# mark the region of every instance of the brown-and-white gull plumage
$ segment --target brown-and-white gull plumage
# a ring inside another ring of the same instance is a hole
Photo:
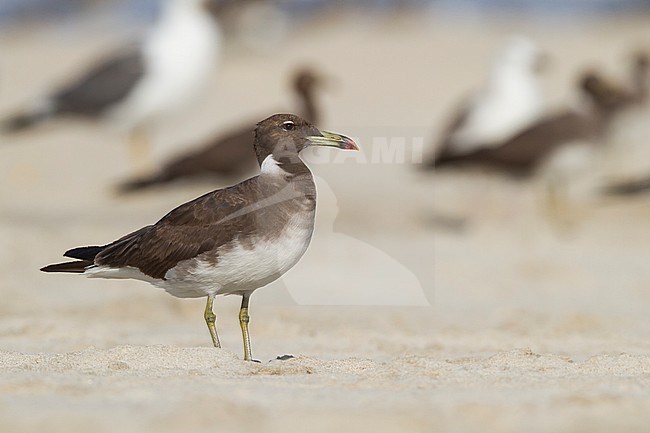
[[[248,312],[249,298],[255,290],[275,280],[296,264],[308,247],[314,229],[316,190],[313,175],[299,157],[300,150],[313,145],[358,150],[356,144],[348,137],[319,130],[310,123],[295,115],[279,114],[260,122],[255,131],[254,151],[262,171],[259,175],[228,188],[217,190],[177,207],[156,223],[142,228],[106,245],[74,248],[63,255],[77,260],[45,267],[41,271],[79,273],[90,277],[143,280],[163,289],[174,296],[184,298],[207,297],[205,318],[215,347],[220,347],[212,305],[216,295],[241,295],[242,301],[239,318],[244,342],[244,359],[252,360],[248,328],[249,316]]]

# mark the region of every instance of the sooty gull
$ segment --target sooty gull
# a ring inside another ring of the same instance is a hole
[[[530,40],[520,37],[516,37],[509,40],[496,57],[484,89],[462,105],[442,135],[436,150],[438,154],[457,155],[468,153],[480,147],[487,147],[505,140],[541,116],[543,111],[543,99],[538,76],[546,57]]]
[[[594,158],[602,143],[604,134],[608,125],[624,106],[617,104],[612,105],[607,82],[595,73],[586,73],[579,81],[580,91],[589,102],[588,106],[580,110],[568,109],[546,115],[537,121],[502,142],[479,147],[470,152],[456,155],[443,153],[435,156],[426,166],[435,170],[460,166],[469,166],[491,168],[503,173],[519,178],[527,178],[543,170],[546,189],[545,206],[551,221],[564,227],[567,221],[560,209],[566,206],[567,177],[585,173],[585,169],[592,165]]]
[[[530,176],[557,150],[564,145],[575,142],[597,143],[607,124],[617,112],[625,106],[612,96],[613,90],[606,80],[594,72],[586,72],[579,80],[579,91],[589,102],[589,107],[582,110],[569,109],[545,115],[537,121],[502,141],[485,146],[479,146],[471,152],[456,155],[444,153],[438,154],[426,165],[435,168],[459,165],[480,165],[494,168],[516,176]]]
[[[254,138],[251,125],[255,125],[255,121],[248,122],[242,127],[219,135],[197,149],[179,155],[166,162],[158,171],[151,174],[129,180],[119,185],[118,190],[123,193],[133,192],[183,179],[211,176],[226,178],[233,178],[247,176],[259,169],[257,159],[252,144]],[[324,80],[311,70],[303,67],[293,77],[293,88],[301,108],[295,111],[302,117],[311,123],[318,124],[320,120],[319,112],[316,101],[316,93]]]
[[[216,19],[217,7],[214,0],[168,0],[160,20],[139,48],[125,51],[103,60],[80,76],[77,80],[49,94],[30,108],[3,121],[0,125],[0,130],[7,132],[18,132],[53,118],[72,116],[94,119],[103,119],[123,130],[130,132],[134,152],[144,153],[135,146],[146,144],[146,129],[150,124],[171,113],[178,111],[190,103],[204,91],[218,59],[221,35]]]
[[[215,295],[239,295],[243,297],[239,317],[244,345],[244,360],[252,360],[248,329],[249,317],[248,311],[249,299],[253,291],[274,281],[296,264],[308,247],[315,225],[316,190],[312,173],[299,157],[299,151],[313,145],[358,150],[356,144],[348,137],[319,130],[310,123],[295,115],[278,114],[260,122],[255,131],[254,148],[261,171],[259,175],[228,188],[217,190],[177,207],[156,223],[142,228],[107,245],[75,248],[64,255],[77,260],[45,267],[41,271],[79,273],[90,277],[143,280],[163,289],[174,296],[184,298],[208,297],[204,316],[215,347],[220,347],[212,306]]]

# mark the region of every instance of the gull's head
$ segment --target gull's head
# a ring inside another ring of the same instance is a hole
[[[296,71],[293,77],[293,86],[296,92],[301,93],[310,93],[315,89],[320,87],[324,84],[324,80],[322,76],[317,73],[312,69],[304,67]]]
[[[295,156],[304,149],[311,146],[333,147],[346,150],[358,150],[356,143],[351,139],[343,135],[320,130],[304,119],[296,115],[290,114],[276,114],[258,123],[255,133],[255,149],[260,163],[269,155],[273,155],[275,160]]]
[[[648,74],[650,71],[650,54],[644,51],[640,51],[633,55],[633,67],[636,73],[641,74]]]

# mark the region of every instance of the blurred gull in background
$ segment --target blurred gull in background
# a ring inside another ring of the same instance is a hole
[[[523,37],[512,37],[496,56],[485,88],[465,105],[455,117],[436,150],[437,154],[443,157],[450,155],[462,155],[473,151],[480,147],[488,147],[497,145],[532,122],[542,114],[544,107],[544,102],[538,76],[543,60],[542,52],[531,41]]]
[[[634,65],[632,77],[634,85],[634,91],[630,93],[629,104],[633,110],[628,110],[620,121],[616,123],[608,135],[608,139],[622,152],[629,150],[632,156],[627,158],[625,166],[632,166],[630,159],[636,157],[636,152],[629,147],[636,142],[642,151],[646,149],[650,140],[650,136],[643,128],[650,117],[648,102],[648,96],[650,89],[650,60],[647,53],[637,53],[634,58]],[[613,182],[604,188],[605,194],[621,196],[635,196],[650,193],[650,174],[647,174],[647,158],[642,158],[646,165],[643,175],[633,175],[627,174],[625,179]]]
[[[459,165],[482,166],[496,169],[501,172],[518,177],[531,177],[540,172],[546,187],[546,209],[552,222],[564,225],[568,222],[568,215],[565,208],[568,201],[566,197],[569,180],[585,173],[585,169],[593,166],[607,127],[610,123],[627,105],[615,95],[621,92],[612,86],[607,80],[595,72],[590,71],[583,74],[578,81],[578,88],[583,101],[588,102],[578,109],[570,108],[546,114],[526,128],[500,142],[462,154],[454,155],[445,154],[437,156],[429,162],[429,167],[439,168]]]
[[[183,179],[194,179],[205,177],[235,178],[239,180],[256,173],[259,169],[256,156],[253,150],[253,133],[255,120],[243,123],[241,127],[220,134],[201,147],[179,155],[165,163],[157,172],[127,181],[119,186],[119,191],[123,193],[139,191],[147,188],[166,184]],[[297,98],[297,105],[293,111],[317,126],[321,118],[316,95],[323,83],[323,78],[308,68],[302,68],[296,72],[292,79],[292,88]]]
[[[629,111],[636,111],[644,106],[647,100],[650,70],[648,56],[644,53],[638,53],[632,57],[629,82],[617,82],[607,78],[599,72],[595,71],[591,73],[594,77],[591,84],[590,95],[587,100],[596,100],[601,108],[606,111],[616,112]]]
[[[537,168],[549,158],[552,153],[569,142],[586,140],[590,142],[603,135],[606,124],[626,105],[614,100],[615,89],[602,77],[595,72],[584,73],[578,83],[578,89],[583,100],[589,102],[579,109],[569,108],[553,113],[546,113],[536,121],[500,141],[493,142],[488,146],[482,146],[461,154],[445,154],[436,156],[428,165],[437,168],[453,165],[477,165],[490,166],[513,175],[526,176],[533,174]]]
[[[147,155],[147,129],[166,116],[176,113],[197,98],[205,88],[219,57],[220,45],[220,33],[215,14],[217,9],[214,0],[169,0],[160,21],[140,48],[123,51],[107,59],[88,71],[77,80],[34,103],[26,110],[4,121],[0,128],[6,132],[16,132],[24,130],[51,119],[66,116],[76,116],[94,119],[108,120],[111,125],[130,132],[134,156],[141,159]]]

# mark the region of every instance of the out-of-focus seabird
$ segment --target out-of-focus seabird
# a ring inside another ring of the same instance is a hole
[[[623,107],[612,103],[608,86],[604,79],[592,73],[588,73],[581,78],[580,83],[581,92],[590,99],[589,106],[581,110],[569,109],[545,116],[533,124],[500,143],[477,147],[474,151],[458,155],[438,154],[426,166],[437,170],[459,166],[475,166],[494,169],[501,173],[519,177],[529,177],[537,173],[543,167],[546,189],[545,206],[551,221],[562,228],[569,221],[563,209],[567,204],[567,179],[581,173],[592,164],[603,139],[607,126]]]
[[[598,73],[594,71],[589,74],[593,77],[591,93],[595,97],[589,96],[590,99],[596,99],[601,110],[605,111],[618,112],[629,109],[641,107],[647,102],[650,89],[650,60],[646,53],[638,53],[633,56],[632,63],[631,74],[629,82],[615,82],[606,79]]]
[[[481,147],[496,146],[540,117],[544,108],[544,102],[538,76],[544,57],[540,50],[529,40],[522,37],[511,38],[496,57],[485,88],[461,107],[443,134],[440,142],[436,147],[436,154],[447,156],[455,156],[472,152]]]
[[[257,160],[252,147],[254,120],[233,131],[221,134],[196,150],[184,153],[165,163],[161,169],[155,173],[127,181],[119,186],[119,192],[132,192],[182,179],[210,176],[225,178],[238,177],[253,174],[258,168]],[[313,124],[319,124],[320,117],[315,95],[323,80],[313,71],[305,68],[298,71],[293,78],[293,89],[299,100],[300,107],[296,112]]]
[[[580,92],[591,101],[589,107],[583,110],[569,109],[544,116],[536,122],[512,135],[502,142],[492,143],[488,146],[478,146],[474,151],[456,155],[443,153],[435,156],[428,165],[435,168],[456,165],[477,165],[496,168],[500,171],[518,176],[529,176],[557,150],[566,144],[580,142],[597,144],[608,122],[622,106],[612,99],[612,93],[606,81],[595,73],[590,72],[583,75],[579,82]]]
[[[214,0],[168,0],[160,20],[140,48],[130,50],[104,60],[84,74],[77,80],[45,97],[32,107],[2,122],[0,129],[6,132],[17,132],[54,118],[71,116],[108,119],[113,124],[134,134],[133,138],[142,137],[145,128],[158,119],[187,105],[204,90],[218,60],[220,49],[220,33],[216,18],[217,7]]]

